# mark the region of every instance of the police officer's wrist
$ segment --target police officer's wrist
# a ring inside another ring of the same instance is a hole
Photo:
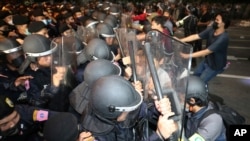
[[[160,139],[164,141],[165,139],[163,135],[162,134],[158,128],[156,132],[157,134],[160,138]]]

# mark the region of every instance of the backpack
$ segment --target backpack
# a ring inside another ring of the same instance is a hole
[[[192,15],[191,15],[186,19],[184,21],[184,26],[183,24],[184,32],[185,36],[190,36],[188,35],[196,34],[197,32],[197,26],[198,20],[196,16]]]
[[[241,125],[245,124],[245,118],[241,115],[235,110],[232,108],[228,106],[223,104],[223,105],[218,102],[215,102],[211,104],[215,105],[214,106],[214,108],[209,110],[205,112],[199,120],[198,125],[199,125],[202,120],[210,115],[210,114],[217,113],[222,117],[224,125],[226,129],[226,138],[230,137],[229,136],[229,131],[230,125]]]

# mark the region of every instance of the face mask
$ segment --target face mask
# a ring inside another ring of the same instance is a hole
[[[212,28],[215,30],[219,28],[218,25],[217,21],[216,23],[215,21],[212,25]]]
[[[27,30],[29,29],[26,29],[24,34],[26,35],[30,35],[31,33]]]
[[[11,20],[7,22],[9,25],[14,25],[12,20]]]
[[[22,55],[12,60],[10,64],[9,62],[9,64],[17,68],[19,68],[24,61],[24,56]]]
[[[49,19],[47,21],[48,24],[52,23],[52,21],[53,20]]]
[[[46,25],[48,25],[48,21],[45,19],[41,21]]]
[[[9,31],[3,31],[1,30],[3,36],[7,37],[9,33]]]

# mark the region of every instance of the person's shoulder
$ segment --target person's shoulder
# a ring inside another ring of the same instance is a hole
[[[218,123],[218,124],[223,122],[223,120],[220,114],[213,110],[209,109],[204,113],[204,115],[208,112],[209,112],[207,116],[202,119],[201,123]]]

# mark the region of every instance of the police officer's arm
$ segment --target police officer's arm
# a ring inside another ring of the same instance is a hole
[[[59,112],[56,112],[44,109],[37,108],[32,106],[24,105],[17,105],[16,104],[15,109],[20,115],[21,119],[29,123],[32,123],[36,121],[40,121],[39,122],[47,120],[48,118],[58,113]]]
[[[17,78],[14,83],[15,87],[17,87],[21,85],[22,85],[24,86],[29,84],[25,83],[27,84],[24,83],[27,82],[28,82],[29,79],[33,79],[33,77],[31,76],[21,76]]]

